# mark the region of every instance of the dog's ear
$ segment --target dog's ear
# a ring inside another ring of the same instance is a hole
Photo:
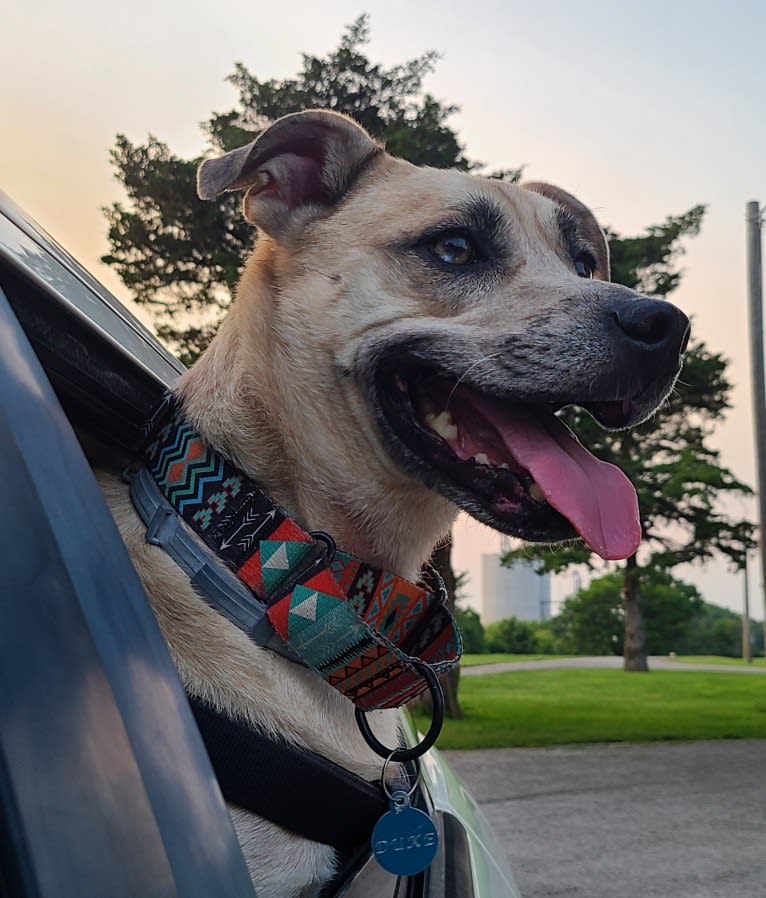
[[[276,236],[283,234],[299,213],[301,220],[339,201],[368,162],[384,151],[348,116],[326,111],[315,110],[288,115],[278,120],[251,143],[217,158],[203,161],[197,172],[198,195],[203,199],[212,199],[227,191],[247,189],[244,203],[245,219]]]
[[[596,264],[595,277],[606,281],[610,281],[610,272],[609,249],[604,233],[593,214],[585,205],[572,195],[556,186],[541,182],[528,182],[521,185],[525,189],[538,193],[550,199],[573,216],[578,230],[592,252]]]

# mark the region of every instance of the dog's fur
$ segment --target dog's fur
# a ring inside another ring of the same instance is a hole
[[[462,173],[419,168],[388,156],[346,117],[312,111],[280,120],[250,147],[202,164],[199,193],[208,198],[230,189],[246,189],[245,217],[259,229],[254,252],[245,267],[236,301],[208,350],[177,384],[188,418],[210,444],[227,455],[307,528],[332,533],[340,546],[372,563],[412,579],[455,519],[454,493],[401,448],[396,453],[375,404],[377,365],[402,347],[482,389],[534,399],[555,394],[598,399],[599,383],[619,381],[620,395],[634,399],[633,421],[646,417],[668,393],[677,372],[678,354],[666,373],[623,366],[607,332],[605,307],[637,296],[610,284],[606,241],[590,212],[570,195],[546,185],[515,186]],[[184,574],[162,550],[148,543],[122,483],[106,479],[103,486],[187,690],[271,733],[278,733],[371,780],[380,776],[381,760],[369,750],[358,733],[351,704],[311,672],[257,646],[195,594]],[[334,871],[334,850],[281,831],[271,823],[233,808],[233,818],[259,898],[313,897]],[[486,217],[497,259],[470,275],[435,260],[428,252],[430,236],[478,215]],[[383,743],[396,744],[397,712],[372,714],[372,725]],[[575,239],[586,247],[596,279],[583,280],[574,268],[571,241]],[[460,504],[486,520],[487,512],[467,499]]]

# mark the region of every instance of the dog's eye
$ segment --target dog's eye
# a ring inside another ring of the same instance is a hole
[[[443,263],[456,266],[463,266],[475,262],[479,256],[477,249],[469,237],[463,234],[452,233],[442,235],[432,241],[429,248],[434,255]]]
[[[574,261],[576,271],[579,277],[588,278],[594,278],[595,263],[592,257],[588,253],[582,252],[577,255]]]

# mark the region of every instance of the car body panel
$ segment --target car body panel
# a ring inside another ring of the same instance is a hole
[[[449,882],[455,887],[455,878],[460,875],[459,855],[466,855],[470,865],[471,880],[474,896],[503,896],[507,898],[521,898],[512,874],[505,850],[498,840],[485,816],[472,796],[440,751],[434,747],[420,759],[420,773],[431,811],[436,818],[443,817],[443,838],[452,842],[449,849],[452,861],[446,862],[440,851],[426,878],[426,895],[449,895]],[[418,734],[409,715],[405,715],[403,724],[405,741],[409,744],[416,744]],[[465,886],[454,894],[469,898]],[[465,842],[458,831],[464,830]]]

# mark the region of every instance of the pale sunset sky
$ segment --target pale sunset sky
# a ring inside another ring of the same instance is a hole
[[[672,300],[694,317],[694,333],[730,360],[734,407],[713,438],[727,466],[754,486],[754,462],[748,358],[744,208],[749,199],[766,203],[766,119],[763,96],[766,79],[766,3],[731,0],[645,0],[639,3],[547,0],[376,2],[290,0],[272,5],[221,0],[211,4],[161,0],[114,4],[81,0],[12,4],[3,16],[0,186],[124,301],[129,292],[98,260],[107,248],[102,207],[123,197],[107,160],[118,131],[139,143],[151,132],[182,156],[197,155],[206,148],[198,124],[234,104],[235,92],[224,80],[238,60],[263,79],[289,77],[299,68],[301,51],[322,56],[335,47],[344,27],[365,11],[371,15],[370,59],[391,66],[433,49],[443,57],[424,87],[438,98],[461,107],[451,120],[470,156],[496,169],[526,165],[525,177],[557,183],[591,206],[602,223],[627,236],[702,202],[708,206],[701,236],[689,242],[683,259],[684,281]],[[477,524],[462,519],[456,531],[455,567],[469,571],[469,601],[479,598],[481,553],[497,551],[499,537]],[[680,569],[676,572],[695,582],[708,600],[741,611],[743,579],[716,562],[703,569]],[[754,558],[751,564],[751,613],[763,619],[762,579]],[[571,577],[554,588],[554,600],[571,586]],[[755,514],[754,503],[740,502],[740,514]]]

